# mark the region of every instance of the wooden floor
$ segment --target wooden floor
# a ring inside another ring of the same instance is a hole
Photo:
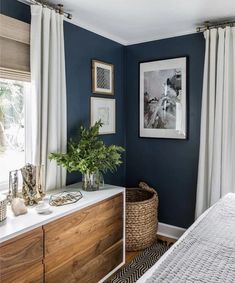
[[[141,251],[136,251],[132,252],[126,252],[126,260],[125,265],[122,266],[122,268],[129,264],[135,257],[139,255],[140,252],[141,254]],[[158,235],[157,236],[157,241],[161,241],[166,242],[168,246],[169,246],[176,242],[176,239],[169,238],[164,236]],[[118,270],[117,272],[113,274],[110,278],[109,278],[103,283],[110,283],[112,278],[114,277],[112,276],[116,276],[114,275],[120,271]]]

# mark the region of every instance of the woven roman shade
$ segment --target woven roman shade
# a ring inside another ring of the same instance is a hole
[[[17,80],[30,81],[30,25],[26,23],[4,15],[0,13],[0,76],[1,78]]]

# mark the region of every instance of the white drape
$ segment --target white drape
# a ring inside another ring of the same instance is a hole
[[[197,186],[196,217],[217,201],[223,196],[229,192],[235,192],[235,27],[228,27],[224,28],[214,29],[205,31],[206,46],[204,70],[203,89],[202,105],[201,124],[200,151],[199,157],[198,180]]]
[[[48,161],[48,154],[51,152],[65,152],[67,143],[66,83],[65,74],[64,41],[63,20],[63,16],[50,9],[37,5],[31,5],[31,35],[30,50],[31,54],[30,58],[31,62],[31,78],[32,92],[26,113],[27,121],[31,116],[31,121],[26,123],[26,142],[28,139],[28,149],[26,152],[26,157],[27,161],[37,165],[41,164],[45,166],[45,186],[47,190],[53,189],[65,185],[66,179],[66,171],[62,168],[56,165],[56,161]]]

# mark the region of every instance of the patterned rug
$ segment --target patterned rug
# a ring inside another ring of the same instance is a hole
[[[155,264],[158,260],[169,248],[166,243],[162,242],[156,242],[155,244],[148,248],[144,250],[127,265],[120,270],[111,280],[110,282],[113,283],[133,283],[137,281],[145,272]]]

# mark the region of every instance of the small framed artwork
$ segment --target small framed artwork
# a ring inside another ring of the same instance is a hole
[[[96,94],[102,94],[113,95],[114,93],[114,68],[113,64],[111,64],[103,62],[96,60],[92,60],[92,92]]]
[[[116,113],[115,99],[108,98],[92,97],[90,99],[90,119],[91,125],[92,127],[95,123],[95,122],[100,120],[104,124],[103,125],[100,129],[99,134],[114,134],[116,131]]]
[[[187,57],[181,57],[179,58],[153,61],[149,62],[143,62],[139,64],[139,112],[139,129],[140,137],[163,138],[186,139],[186,69]]]

